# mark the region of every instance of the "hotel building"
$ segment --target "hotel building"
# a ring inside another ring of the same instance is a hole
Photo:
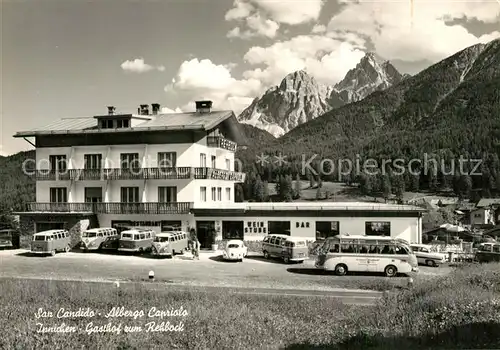
[[[158,232],[168,226],[178,226],[185,230],[195,229],[202,246],[208,249],[214,242],[213,231],[217,240],[229,238],[257,240],[270,233],[282,233],[314,239],[318,236],[332,235],[337,233],[389,235],[417,243],[421,243],[421,218],[423,210],[417,207],[384,204],[324,202],[308,203],[235,203],[235,184],[244,182],[245,174],[240,172],[235,157],[238,141],[244,140],[234,113],[230,111],[212,111],[212,101],[196,101],[196,110],[191,113],[162,114],[159,104],[141,105],[136,114],[119,114],[112,105],[104,115],[80,118],[65,118],[35,130],[19,132],[13,137],[24,138],[36,148],[36,159],[25,162],[25,171],[36,178],[36,203],[29,203],[27,210],[19,214],[22,231],[37,232],[55,228],[67,228],[72,235],[74,244],[78,243],[81,230],[96,227],[152,227]]]

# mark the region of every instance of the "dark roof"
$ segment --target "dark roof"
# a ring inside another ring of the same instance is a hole
[[[232,116],[237,123],[236,118],[232,111],[215,111],[208,113],[199,113],[195,112],[189,113],[182,113],[160,114],[152,116],[147,116],[152,120],[148,120],[131,128],[115,129],[98,129],[95,117],[64,118],[42,127],[26,131],[17,132],[13,137],[29,137],[39,135],[85,133],[109,133],[147,131],[178,130],[203,130],[207,131],[212,129]]]

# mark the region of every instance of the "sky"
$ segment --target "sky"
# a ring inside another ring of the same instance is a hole
[[[289,73],[303,69],[325,84],[335,84],[343,78],[349,69],[353,69],[366,52],[373,52],[390,61],[403,73],[414,74],[466,47],[500,37],[500,0],[459,1],[455,0],[369,0],[134,0],[0,0],[1,20],[0,155],[7,155],[33,148],[25,140],[11,137],[15,132],[33,129],[64,117],[92,116],[107,113],[107,105],[116,106],[117,112],[134,113],[140,104],[160,103],[164,111],[193,111],[195,100],[208,99],[214,101],[214,109],[231,109],[239,113],[268,88],[279,83]]]

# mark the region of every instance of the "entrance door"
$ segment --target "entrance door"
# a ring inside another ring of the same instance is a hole
[[[211,231],[215,230],[215,222],[213,221],[196,221],[196,227],[197,237],[201,245],[201,248],[208,249],[210,249],[212,244],[216,243],[215,242],[211,235]]]

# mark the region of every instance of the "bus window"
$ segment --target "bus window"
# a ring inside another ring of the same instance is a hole
[[[363,254],[367,254],[369,251],[369,246],[363,244],[363,245],[360,246],[359,253]]]
[[[338,244],[333,244],[335,245],[331,245],[329,251],[331,253],[339,253],[340,251],[340,245]]]
[[[394,254],[394,252],[391,246],[389,245],[384,245],[383,249],[382,250],[381,254]]]
[[[408,253],[405,248],[400,246],[395,246],[397,247],[394,247],[395,254],[403,255],[407,255]]]
[[[138,239],[142,239],[140,240],[145,239],[145,234],[140,234],[140,238]]]
[[[381,251],[379,250],[377,245],[371,245],[369,248],[369,254],[377,254]]]
[[[350,244],[343,244],[341,247],[341,251],[347,253],[353,253],[354,251],[353,246]]]

